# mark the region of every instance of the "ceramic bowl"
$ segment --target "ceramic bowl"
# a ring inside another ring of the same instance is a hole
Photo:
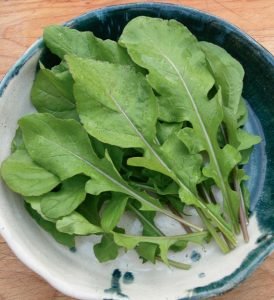
[[[249,226],[250,240],[247,244],[239,240],[239,247],[227,255],[223,255],[211,244],[202,247],[190,248],[178,258],[193,265],[190,271],[184,271],[168,267],[160,263],[153,265],[149,263],[143,264],[134,252],[122,253],[117,260],[103,264],[98,263],[92,251],[92,245],[97,237],[77,239],[77,252],[72,252],[58,244],[31,219],[24,209],[22,198],[8,190],[4,183],[0,181],[0,232],[14,252],[28,267],[39,274],[53,286],[64,293],[78,299],[109,299],[154,300],[200,299],[223,293],[241,282],[274,250],[274,199],[273,195],[274,173],[274,161],[272,157],[274,150],[274,138],[273,134],[274,122],[274,60],[271,54],[250,37],[234,26],[218,18],[190,8],[167,4],[142,3],[109,7],[89,12],[66,23],[67,26],[83,30],[91,30],[99,37],[117,39],[128,21],[136,16],[144,15],[178,20],[187,26],[198,39],[212,42],[223,47],[242,63],[245,70],[244,95],[250,106],[249,118],[247,128],[254,133],[260,134],[263,139],[262,143],[256,146],[247,170],[251,178],[248,183],[251,194],[251,207],[252,215]],[[0,162],[8,156],[10,151],[10,144],[15,132],[19,118],[33,110],[30,101],[30,92],[38,61],[44,46],[39,39],[19,60],[6,75],[0,86]],[[43,61],[49,64],[52,63],[50,56],[44,54]],[[125,220],[129,229],[135,230],[132,222]],[[163,221],[161,226],[167,226]]]

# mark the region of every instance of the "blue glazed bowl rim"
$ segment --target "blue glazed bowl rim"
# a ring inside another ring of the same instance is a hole
[[[274,234],[270,233],[263,236],[257,247],[251,252],[248,255],[242,263],[240,267],[231,274],[221,279],[206,286],[198,287],[191,291],[190,297],[178,299],[179,300],[206,298],[221,294],[235,287],[250,275],[265,259],[274,249]],[[272,54],[255,40],[236,26],[231,24],[223,19],[205,12],[189,7],[170,3],[148,2],[136,2],[138,3],[120,4],[89,11],[64,23],[65,26],[72,27],[87,20],[92,16],[96,15],[100,16],[106,12],[110,12],[122,9],[133,8],[154,8],[156,9],[163,6],[170,8],[210,17],[213,20],[232,31],[236,32],[239,37],[245,39],[254,49],[260,53],[261,57],[271,65],[274,66],[274,58]],[[8,71],[0,82],[0,97],[2,96],[10,81],[16,76],[27,61],[35,54],[45,46],[41,37],[36,42],[35,41]],[[53,286],[60,289],[57,285],[55,279],[49,278],[43,270],[35,270],[39,274],[49,282]],[[66,294],[66,289],[62,291]]]

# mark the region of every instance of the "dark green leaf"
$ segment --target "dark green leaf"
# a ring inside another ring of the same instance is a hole
[[[25,204],[25,206],[28,212],[35,221],[46,231],[58,242],[70,248],[75,246],[75,243],[74,236],[64,233],[58,231],[56,228],[54,223],[44,220],[36,211],[31,208],[29,204]]]

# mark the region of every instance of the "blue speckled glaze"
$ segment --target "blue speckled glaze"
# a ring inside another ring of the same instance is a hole
[[[143,15],[168,19],[175,19],[187,26],[198,39],[212,42],[223,47],[241,63],[245,70],[244,88],[243,95],[252,108],[250,112],[249,123],[253,131],[258,132],[264,138],[263,143],[255,148],[248,171],[252,178],[249,182],[249,187],[251,191],[251,209],[256,216],[262,235],[257,242],[257,247],[247,256],[238,269],[228,276],[218,281],[203,287],[198,287],[193,290],[191,298],[182,299],[196,299],[207,298],[222,293],[234,287],[247,277],[274,249],[274,199],[273,195],[274,177],[274,161],[273,157],[274,149],[274,60],[272,55],[249,36],[234,26],[218,18],[194,9],[171,4],[155,3],[138,3],[133,4],[114,6],[89,12],[66,23],[67,26],[83,30],[91,30],[99,37],[104,38],[117,39],[128,21],[139,15]],[[0,84],[0,96],[3,94],[11,79],[16,76],[24,64],[43,47],[42,41],[38,40],[22,57],[7,74]],[[40,60],[48,67],[55,64],[59,60],[45,49]],[[111,288],[116,287],[121,294],[119,283],[121,277],[116,271]]]
[[[108,294],[113,295],[113,297],[117,296],[122,299],[128,299],[128,296],[122,293],[120,282],[122,275],[121,271],[119,269],[115,269],[112,274],[111,283],[111,287],[107,289],[105,289],[105,293],[110,293]],[[112,300],[110,299],[106,299],[106,298],[103,300]]]
[[[201,256],[201,254],[195,250],[193,250],[190,256],[190,257],[193,263],[194,262],[198,262],[200,260]]]
[[[123,276],[123,283],[126,284],[132,284],[134,281],[134,276],[132,272],[125,272],[125,274]]]

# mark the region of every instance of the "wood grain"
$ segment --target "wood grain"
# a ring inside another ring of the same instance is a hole
[[[67,0],[0,0],[0,78],[35,40],[41,35],[44,27],[50,24],[63,22],[89,10],[109,5],[122,3],[137,2],[132,0],[126,1],[111,1],[101,0],[95,1]],[[221,17],[233,23],[248,33],[272,53],[274,53],[274,0],[188,0],[184,1],[176,0],[171,2],[192,7],[206,11]],[[0,300],[67,300],[71,299],[56,291],[37,275],[27,268],[15,257],[1,237],[0,238]],[[218,300],[238,299],[243,300],[256,299],[274,300],[274,254],[272,254],[254,274],[238,287],[222,296],[213,299]]]

